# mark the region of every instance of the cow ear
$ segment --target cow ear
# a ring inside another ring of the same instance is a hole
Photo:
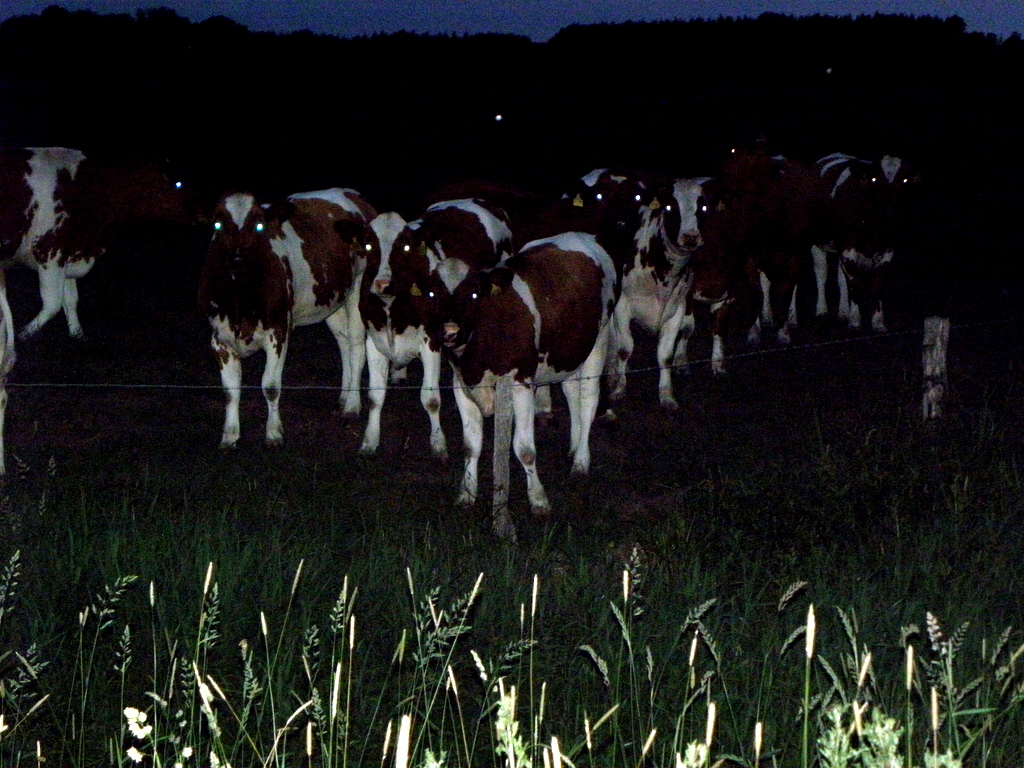
[[[496,267],[489,273],[490,291],[490,295],[496,295],[500,293],[511,285],[514,275],[512,271],[504,267]]]
[[[288,200],[285,200],[272,203],[266,207],[267,218],[282,223],[291,218],[296,209],[294,203]]]
[[[340,236],[342,240],[350,242],[354,245],[360,245],[365,236],[366,228],[364,224],[351,219],[342,219],[334,222],[334,230]]]

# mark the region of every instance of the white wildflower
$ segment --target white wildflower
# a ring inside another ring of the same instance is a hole
[[[139,763],[142,762],[144,756],[138,749],[133,746],[127,750],[127,757],[135,763]]]

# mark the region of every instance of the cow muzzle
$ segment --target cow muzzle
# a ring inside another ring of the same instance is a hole
[[[452,347],[456,342],[460,329],[459,324],[452,322],[446,322],[443,326],[443,342],[445,346]]]
[[[390,287],[390,279],[386,278],[378,278],[373,280],[372,288],[372,292],[377,295],[383,295]]]
[[[695,250],[703,245],[703,239],[700,232],[683,232],[679,234],[678,242],[680,247],[685,250]]]

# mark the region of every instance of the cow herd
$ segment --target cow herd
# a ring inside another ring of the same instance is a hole
[[[656,335],[660,403],[675,409],[672,370],[687,365],[687,347],[695,327],[694,303],[707,303],[712,317],[712,369],[724,372],[726,327],[741,321],[753,343],[771,326],[779,344],[788,343],[797,320],[795,292],[800,271],[811,263],[817,280],[816,312],[828,313],[825,288],[829,252],[838,253],[839,315],[855,327],[866,317],[874,331],[886,330],[880,291],[893,256],[902,188],[911,178],[900,160],[889,155],[876,162],[834,153],[811,165],[769,154],[762,143],[729,154],[715,178],[663,179],[651,174],[599,169],[570,184],[562,196],[548,197],[482,181],[460,182],[435,191],[418,217],[408,221],[396,211],[379,212],[355,190],[338,187],[266,202],[243,190],[222,195],[212,212],[212,235],[200,279],[198,304],[212,326],[211,344],[227,398],[221,446],[238,443],[242,359],[259,350],[267,357],[261,383],[267,406],[266,443],[282,443],[281,382],[292,328],[325,321],[337,340],[342,359],[341,410],[353,418],[361,412],[362,370],[369,367],[369,415],[360,450],[372,455],[380,444],[381,414],[389,382],[400,381],[413,358],[422,363],[421,401],[429,419],[431,450],[447,459],[447,442],[439,420],[441,365],[449,364],[462,425],[465,465],[457,503],[472,504],[477,497],[484,417],[493,413],[496,379],[511,376],[514,419],[513,449],[525,472],[531,510],[542,515],[551,509],[537,472],[534,419],[551,409],[549,385],[560,384],[569,405],[572,472],[587,473],[590,463],[589,432],[597,414],[624,396],[635,323]],[[74,186],[93,177],[84,156],[71,150],[43,149],[0,153],[0,266],[29,265],[39,271],[43,310],[21,333],[30,334],[63,308],[72,335],[78,335],[76,279],[87,272],[119,217],[176,220],[186,214],[186,202],[167,203],[174,184],[149,174],[101,194]],[[0,383],[14,360],[14,338],[6,296],[1,294],[4,354],[0,361]],[[734,317],[740,295],[760,295],[756,317]],[[0,420],[7,397],[0,387]]]

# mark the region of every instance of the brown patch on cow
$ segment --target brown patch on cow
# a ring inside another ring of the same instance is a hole
[[[309,265],[314,281],[313,292],[317,306],[328,306],[342,300],[352,287],[356,260],[364,257],[359,251],[359,241],[345,238],[337,232],[334,225],[336,221],[347,220],[367,226],[367,220],[362,221],[343,208],[327,200],[316,198],[300,198],[291,201],[296,209],[288,220],[303,244],[303,256]]]
[[[506,262],[507,269],[495,270],[518,276],[529,286],[540,320],[540,344],[536,344],[534,315],[514,286],[506,287],[497,294],[486,293],[479,298],[475,320],[468,318],[459,325],[470,327],[470,337],[459,362],[466,384],[478,384],[488,370],[499,376],[517,369],[516,380],[523,381],[534,378],[542,356],[548,366],[559,372],[572,372],[582,364],[593,349],[604,314],[602,304],[603,272],[586,254],[561,250],[548,243],[519,254]]]

